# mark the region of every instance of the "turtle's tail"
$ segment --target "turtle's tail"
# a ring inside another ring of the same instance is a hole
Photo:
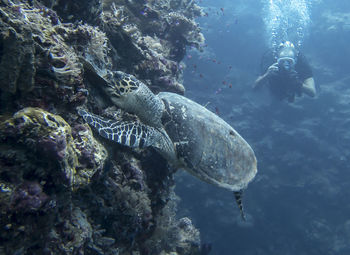
[[[243,207],[242,198],[243,194],[243,190],[238,190],[240,191],[235,191],[233,192],[235,197],[236,202],[239,208],[241,216],[243,221],[246,221],[246,219]]]

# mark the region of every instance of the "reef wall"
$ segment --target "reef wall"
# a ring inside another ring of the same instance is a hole
[[[200,7],[190,0],[179,1],[81,0],[77,1],[57,0],[28,1],[0,0],[0,230],[0,254],[202,254],[199,233],[188,218],[176,219],[177,198],[174,192],[173,169],[155,152],[149,149],[134,151],[94,135],[88,126],[77,116],[76,107],[84,105],[97,112],[107,115],[116,111],[101,93],[96,82],[84,63],[88,63],[101,72],[120,70],[134,75],[148,85],[153,92],[170,91],[183,94],[182,75],[184,66],[181,62],[188,46],[200,49],[204,39],[194,19],[203,14]]]

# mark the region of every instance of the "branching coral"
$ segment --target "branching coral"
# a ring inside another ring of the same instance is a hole
[[[204,43],[204,38],[202,34],[200,33],[200,29],[196,23],[192,20],[181,14],[176,12],[170,12],[167,17],[167,21],[169,28],[169,33],[171,37],[176,38],[180,38],[177,40],[181,40],[182,37],[185,42],[185,44],[188,45],[195,46],[199,49],[200,45]]]

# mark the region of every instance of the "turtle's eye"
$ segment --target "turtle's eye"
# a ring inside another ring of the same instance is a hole
[[[231,136],[235,137],[237,135],[233,132],[235,131],[230,130],[229,133]]]

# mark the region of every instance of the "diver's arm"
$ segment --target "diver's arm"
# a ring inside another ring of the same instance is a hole
[[[316,96],[316,92],[315,83],[313,77],[312,77],[305,79],[302,85],[302,92],[311,97],[315,97]]]
[[[266,79],[268,76],[268,72],[266,72],[266,73],[258,77],[255,82],[253,86],[254,91],[255,90],[261,88],[266,80]]]
[[[269,67],[265,73],[257,78],[253,86],[254,91],[255,90],[258,89],[263,86],[263,85],[267,80],[268,77],[272,74],[278,72],[278,65],[279,64],[275,63]]]

